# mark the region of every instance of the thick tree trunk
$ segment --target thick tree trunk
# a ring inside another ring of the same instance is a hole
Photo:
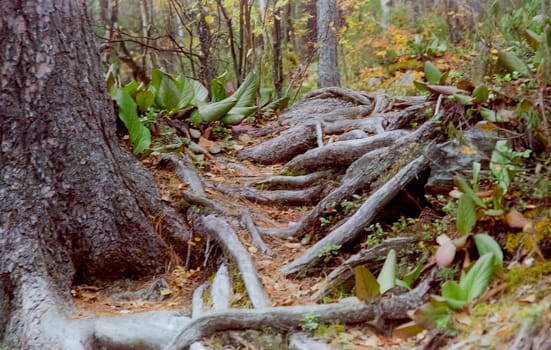
[[[115,135],[115,117],[98,70],[98,61],[90,26],[83,3],[69,0],[32,1],[4,1],[0,6],[0,36],[4,38],[0,53],[0,194],[0,275],[3,279],[0,306],[0,342],[12,348],[81,348],[87,346],[77,336],[67,337],[52,325],[52,320],[61,320],[72,311],[70,287],[75,278],[83,280],[136,276],[161,271],[166,260],[167,245],[153,227],[151,220],[163,221],[166,236],[176,247],[189,238],[189,229],[172,210],[162,204],[153,178],[142,165],[118,144]]]

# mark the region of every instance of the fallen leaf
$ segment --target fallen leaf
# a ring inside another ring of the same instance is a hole
[[[530,220],[525,218],[522,214],[515,209],[514,208],[509,211],[505,217],[505,220],[509,227],[514,228],[524,229],[527,225],[531,224]]]

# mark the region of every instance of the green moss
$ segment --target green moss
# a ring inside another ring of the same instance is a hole
[[[283,176],[300,176],[305,175],[305,171],[302,169],[283,169],[278,172],[278,175]]]
[[[516,266],[510,270],[507,276],[507,283],[509,287],[515,288],[521,285],[526,284],[535,283],[541,279],[545,275],[551,274],[551,261],[547,261],[543,262],[539,262],[534,265],[529,267],[522,265]]]

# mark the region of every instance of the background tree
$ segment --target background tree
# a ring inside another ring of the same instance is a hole
[[[145,275],[163,271],[168,258],[168,246],[163,237],[182,253],[190,236],[188,226],[178,218],[171,208],[162,203],[153,176],[116,140],[114,112],[106,93],[105,85],[99,71],[97,52],[83,3],[70,0],[29,1],[4,1],[1,6],[0,35],[4,39],[0,54],[0,142],[0,179],[0,275],[2,282],[0,309],[0,338],[9,347],[24,349],[80,348],[84,345],[76,339],[84,333],[80,331],[70,332],[72,336],[63,333],[65,317],[74,312],[70,289],[73,282]],[[155,231],[152,221],[162,226],[162,232]]]
[[[317,2],[317,22],[318,34],[317,38],[318,46],[318,87],[340,86],[340,76],[338,68],[338,58],[337,54],[338,40],[336,35],[338,19],[338,12],[337,5],[335,0],[321,0]]]

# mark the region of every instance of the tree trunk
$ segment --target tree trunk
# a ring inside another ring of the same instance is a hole
[[[177,248],[190,238],[189,227],[160,201],[159,194],[151,174],[117,142],[115,134],[115,118],[98,67],[98,57],[83,2],[68,0],[47,1],[30,0],[3,2],[1,6],[0,35],[4,39],[0,52],[0,179],[0,276],[3,283],[0,292],[0,343],[12,348],[82,348],[87,345],[66,336],[51,320],[62,320],[74,310],[69,289],[74,280],[88,280],[134,276],[161,272],[167,259],[167,245],[153,227],[152,220],[163,223],[164,235]]]
[[[340,86],[340,77],[338,69],[337,49],[338,41],[336,36],[338,15],[337,5],[335,0],[319,0],[317,3],[317,19],[318,35],[317,37],[319,58],[318,61],[318,87]]]

